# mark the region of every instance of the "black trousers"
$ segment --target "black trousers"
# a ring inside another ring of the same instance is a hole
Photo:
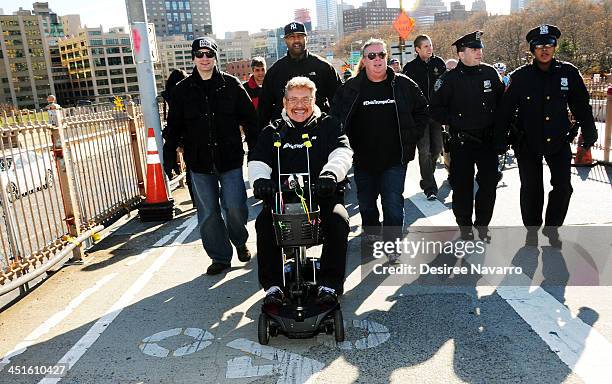
[[[545,217],[545,226],[561,226],[565,219],[573,189],[571,185],[571,161],[572,155],[570,145],[566,144],[557,153],[544,155],[534,154],[523,148],[517,158],[521,183],[520,194],[520,202],[523,225],[528,226],[541,226],[544,201],[543,172],[542,158],[545,159],[550,171],[552,189],[549,193]]]
[[[336,201],[320,202],[321,216],[321,229],[324,237],[318,279],[319,284],[338,290],[343,286],[345,275],[347,246],[349,230],[348,215],[343,203]],[[276,244],[271,211],[265,205],[256,220],[258,275],[260,283],[265,290],[275,285],[282,288],[282,260],[281,249]]]
[[[496,198],[496,188],[498,180],[498,160],[497,155],[490,145],[467,142],[461,144],[456,142],[451,144],[451,150],[450,179],[453,191],[452,205],[457,224],[461,226],[486,226],[490,223]],[[474,166],[477,167],[476,181],[479,185],[474,199]],[[475,219],[472,223],[473,211],[475,211]]]

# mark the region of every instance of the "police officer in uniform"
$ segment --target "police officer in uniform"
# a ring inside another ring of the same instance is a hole
[[[498,164],[496,148],[501,146],[493,144],[494,135],[495,115],[504,91],[504,86],[498,73],[491,65],[481,63],[483,44],[481,38],[483,32],[475,31],[460,38],[452,44],[456,47],[459,58],[456,68],[443,74],[435,83],[430,105],[431,116],[440,123],[450,126],[450,153],[451,157],[450,172],[451,184],[453,188],[453,211],[463,239],[473,239],[472,225],[476,227],[481,238],[489,237],[487,228],[492,216],[496,195]],[[475,221],[472,220],[474,205],[473,195],[474,179],[474,164],[478,170],[476,177],[478,188],[475,198]]]
[[[547,228],[554,230],[563,224],[567,212],[572,191],[570,176],[571,153],[570,144],[576,134],[577,126],[581,128],[584,140],[583,147],[590,148],[598,139],[587,89],[577,68],[569,63],[556,60],[554,54],[561,32],[555,25],[541,25],[529,31],[526,37],[534,58],[533,62],[522,66],[510,74],[510,84],[503,98],[498,123],[500,133],[508,132],[513,117],[517,116],[513,132],[515,153],[517,157],[521,183],[520,198],[521,212],[524,225],[531,229],[540,227],[543,223],[542,216],[544,200],[543,174],[542,159],[545,159],[550,171],[552,189],[549,196],[544,223]],[[570,123],[567,111],[568,106],[577,122],[573,127]]]
[[[333,97],[337,89],[342,83],[339,75],[331,64],[323,58],[308,51],[306,47],[308,37],[304,24],[297,22],[291,22],[284,27],[284,39],[288,49],[287,55],[274,63],[267,72],[263,84],[258,107],[260,129],[267,126],[271,120],[281,119],[281,111],[283,107],[283,99],[285,86],[290,79],[299,76],[309,77],[316,85],[316,104],[324,112],[328,112],[330,101]]]

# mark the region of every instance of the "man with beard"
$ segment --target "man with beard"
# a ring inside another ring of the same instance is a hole
[[[284,27],[284,39],[288,49],[287,55],[273,64],[269,69],[264,80],[258,108],[259,118],[259,127],[264,128],[270,121],[280,118],[283,105],[284,87],[291,78],[298,76],[309,77],[316,84],[316,105],[324,112],[329,112],[329,103],[338,88],[342,83],[340,77],[331,64],[319,56],[311,53],[306,49],[307,35],[304,24],[297,22],[292,22]]]

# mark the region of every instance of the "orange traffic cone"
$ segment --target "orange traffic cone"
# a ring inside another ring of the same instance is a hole
[[[162,168],[153,128],[148,128],[147,143],[147,161],[146,184],[146,198],[139,208],[139,213],[142,221],[163,221],[172,220],[174,211],[173,206],[173,200],[169,198],[167,193],[164,175]]]
[[[581,132],[578,138],[578,145],[573,164],[575,166],[591,166],[596,165],[592,158],[591,149],[586,149],[582,147],[583,141],[583,137]]]

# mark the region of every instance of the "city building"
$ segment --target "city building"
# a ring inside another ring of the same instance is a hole
[[[239,60],[241,61],[230,62],[226,64],[225,71],[230,74],[237,77],[239,80],[243,82],[247,80],[251,72],[251,66],[250,68],[251,60],[249,59]]]
[[[197,37],[212,34],[212,20],[209,0],[178,0],[180,1],[145,0],[147,21],[154,24],[157,37],[177,35],[183,36],[187,40],[192,40]]]
[[[0,15],[0,62],[0,104],[11,104],[16,108],[38,109],[46,105],[46,99],[49,94],[54,94],[55,90],[51,70],[51,60],[49,47],[45,35],[43,18],[38,15],[33,15],[28,11],[21,10],[17,15]]]
[[[337,26],[339,36],[342,37],[344,36],[344,11],[346,10],[350,10],[354,9],[354,6],[350,4],[345,4],[343,0],[341,0],[341,1],[338,5],[338,12],[337,10],[338,18],[338,28]]]
[[[511,13],[516,12],[517,12],[523,9],[528,5],[529,1],[530,0],[511,0],[511,5],[510,9]]]
[[[307,31],[311,31],[312,29],[312,22],[310,14],[310,10],[306,8],[299,8],[301,9],[296,9],[294,12],[294,21],[296,21],[300,22],[304,24]]]
[[[80,15],[72,14],[70,15],[66,15],[60,16],[60,20],[62,25],[65,36],[73,36],[77,35],[81,28],[81,24]]]
[[[435,22],[448,21],[457,21],[466,20],[471,14],[471,12],[466,11],[465,6],[458,1],[453,1],[450,5],[450,11],[440,12],[434,15]]]
[[[138,83],[131,45],[130,36],[123,27],[111,28],[108,32],[104,32],[101,26],[97,28],[84,28],[75,36],[61,38],[58,42],[61,56],[62,65],[68,69],[68,76],[72,85],[64,103],[68,105],[78,104],[85,101],[102,102],[110,102],[115,95],[123,97],[128,94],[138,99]]]
[[[343,13],[343,27],[345,35],[357,32],[363,30],[376,28],[383,25],[392,25],[393,22],[397,17],[399,13],[399,8],[386,8],[386,0],[377,0],[368,2],[359,8],[345,10]]]
[[[445,12],[447,9],[443,1],[441,0],[421,0],[416,3],[415,9],[409,12],[409,16],[413,17],[415,20],[415,24],[422,26],[428,26],[434,24],[434,15],[439,12]]]
[[[191,47],[192,41],[185,40],[182,36],[170,36],[168,37],[162,37],[157,39],[157,43],[159,58],[159,62],[154,63],[156,82],[158,92],[164,89],[166,80],[174,69],[180,69],[191,74],[193,67],[193,61],[191,57]]]
[[[317,30],[332,31],[336,32],[337,28],[337,5],[336,0],[316,0]]]
[[[335,31],[315,30],[310,33],[308,39],[308,43],[307,47],[309,52],[319,55],[323,57],[327,57],[332,55],[333,47],[337,41],[337,35]]]
[[[484,0],[474,0],[472,4],[471,11],[474,12],[485,12],[487,11],[486,6],[486,1]]]

